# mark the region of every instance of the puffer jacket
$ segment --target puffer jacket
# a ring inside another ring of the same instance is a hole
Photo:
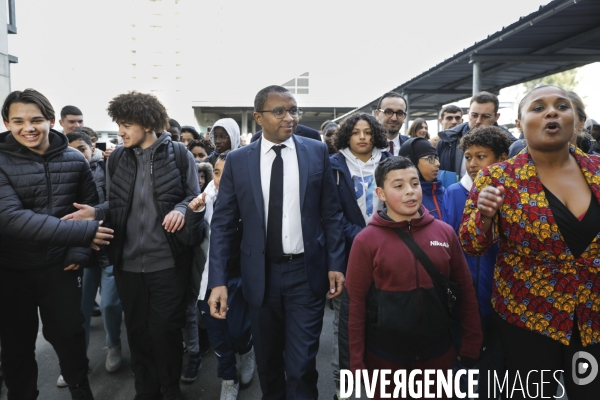
[[[386,218],[384,210],[377,213],[367,227],[356,236],[351,252],[346,275],[346,287],[342,299],[339,336],[340,358],[340,368],[355,370],[365,368],[364,362],[366,351],[389,361],[402,364],[436,358],[445,353],[451,347],[450,326],[450,317],[437,296],[432,279],[411,251],[393,230],[399,228],[409,233],[441,272],[459,285],[463,296],[458,309],[464,332],[460,354],[471,359],[478,358],[482,337],[478,308],[473,282],[457,237],[450,226],[434,218],[425,207],[421,206],[421,216],[408,221],[395,222]]]
[[[98,221],[60,221],[61,217],[76,211],[73,203],[96,205],[99,200],[88,162],[79,151],[69,148],[66,137],[52,129],[49,134],[50,146],[43,156],[35,153],[18,143],[10,131],[0,134],[0,268],[31,269],[78,264],[86,267],[91,252],[90,245],[98,228]]]
[[[99,204],[103,203],[106,199],[106,165],[101,152],[93,152],[90,167],[94,180],[99,198]],[[111,265],[105,246],[100,246],[100,250],[92,252],[89,267],[106,267]]]

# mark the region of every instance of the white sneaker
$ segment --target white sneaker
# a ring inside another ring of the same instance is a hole
[[[245,354],[240,355],[240,379],[242,386],[248,385],[252,381],[255,371],[255,365],[256,367],[255,359],[255,355],[253,346],[250,351]]]
[[[68,385],[64,379],[62,375],[60,375],[57,380],[57,384],[56,382],[57,387],[62,388],[68,387]]]
[[[121,344],[115,347],[108,347],[105,365],[107,372],[115,372],[120,368],[122,361]]]
[[[221,391],[220,400],[237,400],[239,388],[239,383],[235,383],[234,380],[223,380],[222,383],[222,387]]]

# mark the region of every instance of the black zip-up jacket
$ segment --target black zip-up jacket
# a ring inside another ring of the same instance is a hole
[[[16,140],[10,131],[0,134],[0,268],[31,269],[78,264],[83,267],[87,265],[91,251],[89,247],[98,228],[98,221],[60,221],[61,217],[76,211],[72,203],[95,205],[99,200],[88,162],[79,151],[69,148],[67,138],[58,132],[49,130],[50,148],[42,155],[32,152]]]
[[[96,220],[107,220],[115,232],[108,249],[109,258],[116,269],[122,269],[124,261],[124,249],[127,236],[128,225],[133,223],[135,227],[144,215],[138,215],[141,207],[147,205],[147,199],[152,201],[150,207],[154,207],[151,214],[158,218],[161,232],[144,232],[144,235],[163,236],[170,249],[173,261],[169,260],[170,266],[164,265],[162,269],[174,266],[183,266],[188,267],[192,264],[193,246],[201,243],[204,221],[204,212],[194,212],[187,206],[188,202],[200,193],[199,189],[195,164],[190,152],[185,151],[188,158],[188,170],[185,188],[182,181],[180,171],[175,160],[174,145],[180,145],[171,141],[169,133],[164,132],[151,150],[149,176],[143,178],[146,170],[144,166],[139,166],[134,148],[125,148],[120,156],[111,154],[107,168],[107,180],[108,202],[96,208]],[[185,214],[185,226],[179,231],[170,234],[160,225],[168,213],[180,205],[185,209],[179,209]],[[135,192],[138,168],[142,178],[147,180],[148,188],[153,197],[152,199]],[[138,272],[152,272],[155,270],[141,270]],[[110,166],[116,162],[116,169]],[[146,260],[150,266],[153,260]],[[114,170],[114,175],[110,175],[110,170]],[[148,224],[156,222],[146,220]],[[142,254],[142,262],[146,255]],[[144,247],[142,242],[139,247]]]

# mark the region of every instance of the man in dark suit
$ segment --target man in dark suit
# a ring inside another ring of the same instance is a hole
[[[342,213],[325,144],[295,136],[299,112],[294,96],[284,87],[270,86],[261,90],[256,96],[254,118],[263,128],[262,139],[229,154],[223,173],[211,225],[210,259],[208,288],[212,290],[208,301],[212,317],[224,319],[227,311],[227,265],[236,225],[240,218],[244,225],[241,247],[241,269],[244,295],[250,306],[253,339],[263,399],[318,399],[316,361],[322,325],[326,292],[330,298],[340,295],[344,282],[344,247]]]
[[[302,125],[298,124],[296,129],[294,135],[308,138],[320,141],[322,140],[320,133],[316,130],[312,128]],[[257,141],[262,135],[262,130],[260,130],[251,137],[251,143]]]

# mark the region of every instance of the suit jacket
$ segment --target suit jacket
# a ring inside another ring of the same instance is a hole
[[[312,128],[299,124],[294,134],[297,136],[301,136],[319,141],[322,141],[320,133],[316,130]],[[262,129],[252,136],[251,143],[257,141],[262,135]]]
[[[225,164],[211,225],[209,276],[208,288],[227,284],[227,262],[232,251],[231,247],[238,220],[242,218],[244,229],[241,244],[241,268],[244,296],[252,306],[261,306],[264,298],[266,261],[265,257],[266,225],[260,170],[261,140],[229,153]],[[304,242],[304,259],[309,285],[314,295],[318,297],[324,296],[329,288],[328,271],[338,271],[345,274],[343,222],[343,215],[335,185],[327,148],[324,143],[304,139],[294,135],[299,169],[299,190],[302,224],[301,228]]]

